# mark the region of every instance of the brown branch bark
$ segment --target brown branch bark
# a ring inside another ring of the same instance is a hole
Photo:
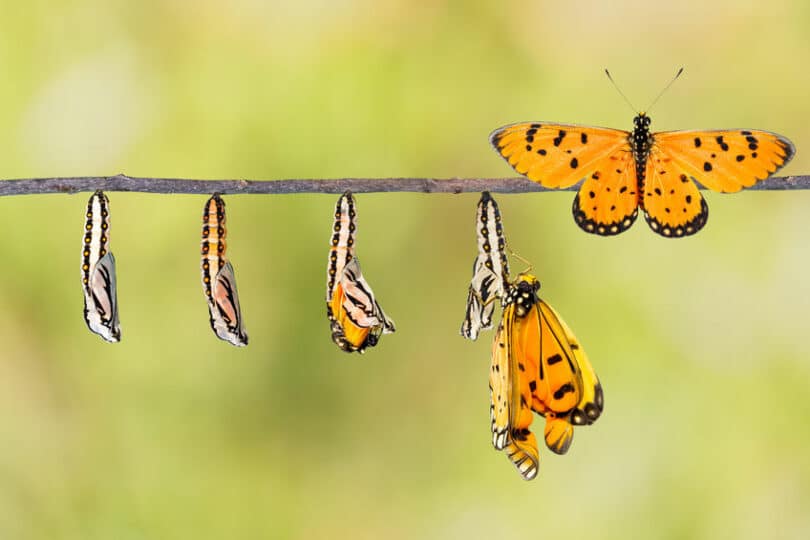
[[[556,191],[547,189],[525,178],[452,178],[444,179],[422,178],[351,178],[329,179],[290,179],[267,181],[244,180],[238,179],[204,180],[132,177],[121,174],[113,176],[25,179],[0,181],[0,196],[35,194],[91,192],[100,189],[108,191],[172,194],[210,194],[217,192],[224,194],[282,194],[315,193],[338,194],[350,190],[355,193],[388,192],[454,193],[489,191],[500,193],[514,193]],[[795,190],[810,189],[810,176],[771,177],[747,189],[756,190]],[[566,191],[576,190],[577,186],[571,186]]]

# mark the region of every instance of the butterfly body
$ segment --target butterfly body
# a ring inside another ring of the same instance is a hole
[[[705,224],[708,217],[708,206],[700,193],[696,182],[716,192],[735,192],[765,179],[789,162],[795,153],[794,145],[784,136],[761,130],[738,129],[726,130],[650,132],[650,116],[642,112],[635,117],[633,131],[567,124],[533,122],[509,125],[495,130],[490,137],[491,143],[503,158],[519,173],[548,188],[565,188],[582,181],[573,205],[575,222],[586,232],[607,236],[621,233],[632,225],[641,209],[652,231],[667,237],[681,237],[696,234]]]

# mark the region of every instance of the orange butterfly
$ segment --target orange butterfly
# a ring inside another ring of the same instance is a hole
[[[511,286],[505,298],[502,319],[493,343],[490,377],[491,407],[491,426],[494,448],[505,451],[524,479],[531,480],[538,474],[539,456],[536,438],[530,429],[534,412],[544,416],[546,421],[544,432],[546,447],[558,454],[565,454],[572,443],[574,425],[590,425],[600,417],[604,407],[604,396],[601,384],[576,337],[552,307],[537,296],[540,284],[535,276],[523,272]]]
[[[606,128],[541,122],[512,124],[495,130],[490,137],[491,144],[517,172],[548,188],[566,188],[584,179],[573,204],[575,222],[586,232],[607,236],[622,233],[634,223],[640,207],[653,231],[665,237],[680,237],[696,234],[705,224],[708,217],[708,207],[695,182],[717,192],[735,192],[767,178],[788,163],[795,154],[795,148],[791,141],[781,135],[761,130],[742,129],[699,131],[650,132],[650,117],[642,112],[635,117],[633,132]]]

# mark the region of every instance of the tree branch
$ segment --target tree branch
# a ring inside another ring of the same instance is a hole
[[[35,194],[92,192],[96,190],[172,194],[210,194],[216,192],[224,194],[282,194],[315,193],[338,194],[350,190],[355,193],[387,192],[454,193],[488,191],[500,193],[514,193],[556,191],[545,188],[525,178],[454,178],[444,179],[422,178],[351,178],[329,179],[290,179],[270,181],[240,180],[202,180],[130,177],[120,174],[115,176],[26,179],[0,181],[0,196]],[[754,190],[795,190],[810,189],[810,176],[790,176],[786,177],[774,177],[758,183],[749,189]],[[564,190],[573,192],[578,186],[572,186]]]

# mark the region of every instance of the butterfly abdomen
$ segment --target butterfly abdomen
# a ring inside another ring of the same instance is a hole
[[[209,199],[204,209],[201,248],[202,260],[201,264],[203,285],[206,295],[210,299],[212,295],[212,278],[225,264],[226,239],[225,219],[225,203],[217,193]]]

